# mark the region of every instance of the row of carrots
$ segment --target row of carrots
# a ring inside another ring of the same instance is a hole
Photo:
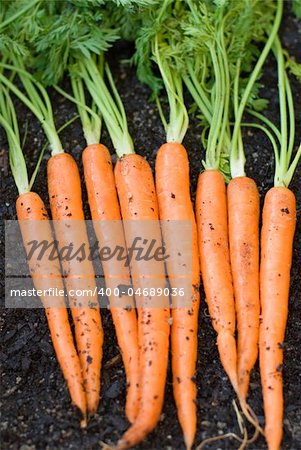
[[[63,95],[76,104],[87,146],[82,155],[84,174],[92,220],[98,241],[126,247],[136,226],[123,227],[121,221],[137,223],[143,230],[143,221],[152,221],[152,237],[167,244],[167,252],[175,255],[180,243],[172,241],[160,221],[190,221],[192,226],[191,283],[192,294],[188,300],[189,306],[183,308],[180,297],[173,298],[171,307],[154,307],[156,296],[144,298],[137,309],[132,296],[124,298],[126,309],[117,305],[114,295],[108,298],[127,379],[126,415],[131,425],[117,444],[117,450],[133,447],[145,438],[157,425],[163,406],[167,366],[170,347],[174,397],[186,447],[192,448],[197,427],[196,412],[197,387],[194,378],[196,364],[200,276],[202,280],[213,326],[216,332],[220,359],[239,401],[243,413],[258,433],[263,432],[270,450],[279,449],[282,437],[283,403],[282,383],[283,343],[287,316],[290,272],[296,217],[295,196],[288,186],[301,155],[301,145],[294,154],[294,107],[284,54],[278,34],[283,10],[282,0],[265,4],[234,2],[224,5],[211,5],[206,2],[166,0],[152,5],[138,1],[117,5],[112,1],[101,7],[97,2],[82,6],[74,2],[45,4],[35,0],[14,11],[7,6],[0,28],[4,50],[0,70],[0,122],[6,131],[12,172],[19,192],[16,208],[26,251],[33,234],[38,241],[51,241],[52,232],[47,211],[41,198],[31,190],[42,156],[32,177],[29,181],[20,139],[17,119],[10,93],[19,98],[39,120],[47,137],[51,151],[47,166],[48,193],[55,234],[61,248],[71,243],[89,245],[84,218],[79,170],[72,156],[64,152],[55,124],[51,103],[45,86],[50,83]],[[47,306],[50,298],[42,298],[56,355],[67,383],[72,401],[83,412],[83,427],[89,415],[97,411],[100,396],[103,331],[97,296],[78,299],[69,295],[74,331],[73,338],[64,299],[56,308]],[[120,36],[135,41],[134,61],[139,78],[149,84],[153,90],[166,134],[166,141],[156,155],[155,179],[146,159],[136,153],[128,128],[126,114],[108,65],[104,61],[104,51]],[[260,210],[258,189],[254,181],[246,176],[242,126],[254,126],[263,130],[271,140],[275,156],[275,184],[265,197],[261,233],[259,229]],[[66,288],[67,292],[96,287],[92,262],[87,259],[62,260],[62,272],[57,262],[49,262],[46,253],[47,269],[32,257],[28,263],[36,289]],[[164,289],[166,272],[171,287],[178,287],[180,281],[171,275],[176,273],[176,258],[156,262],[150,266],[152,278],[146,277],[138,261],[133,260],[130,268],[115,259],[102,262],[106,285],[114,291],[121,279],[133,284],[134,290],[155,287]],[[202,138],[206,154],[203,171],[199,177],[194,208],[191,200],[188,155],[182,143],[188,126],[188,115],[184,99],[184,84],[191,95],[204,130]],[[258,96],[258,79],[267,56],[272,51],[277,62],[280,115],[280,130],[259,111],[266,105]],[[259,426],[257,418],[247,404],[250,374],[258,356],[258,344],[265,415],[265,431]],[[109,151],[100,141],[102,116],[118,158],[114,168]],[[72,95],[56,84],[66,72],[70,76]],[[118,233],[103,228],[97,223],[120,220]],[[162,88],[167,92],[169,119],[164,116],[165,106],[159,101]],[[246,111],[258,121],[243,123],[242,118]],[[257,38],[264,44],[260,54],[254,44]],[[245,433],[240,448],[244,448],[249,442]],[[47,225],[41,228],[34,221],[42,221]],[[68,47],[64,38],[68,24]],[[40,277],[45,269],[50,277]]]

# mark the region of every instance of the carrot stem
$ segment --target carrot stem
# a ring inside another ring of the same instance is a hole
[[[27,171],[24,158],[22,152],[20,145],[17,138],[14,133],[14,129],[10,125],[8,121],[6,120],[2,114],[0,114],[0,122],[7,134],[7,138],[11,151],[9,157],[11,168],[15,181],[18,191],[20,195],[29,191],[29,185]]]
[[[290,161],[292,154],[294,145],[295,131],[295,119],[294,104],[293,100],[292,93],[288,77],[286,71],[285,74],[285,84],[287,103],[288,107],[289,119],[289,137],[288,146],[287,157],[288,161]]]
[[[272,134],[267,128],[260,124],[256,123],[243,122],[242,121],[241,126],[246,127],[251,127],[259,129],[265,133],[270,140],[273,147],[275,160],[279,161],[278,160],[279,158],[279,154],[277,144]]]
[[[249,79],[243,95],[236,115],[234,128],[232,136],[230,158],[231,173],[232,177],[243,176],[244,172],[244,154],[241,147],[237,144],[239,137],[239,132],[243,114],[249,97],[253,87],[257,79],[268,54],[270,51],[278,31],[283,13],[283,0],[277,0],[277,7],[275,19],[268,39],[265,45]]]
[[[280,143],[281,139],[281,134],[277,127],[266,117],[261,113],[257,111],[249,109],[246,109],[247,113],[255,117],[268,126],[275,135],[279,143]]]
[[[41,84],[35,80],[33,76],[25,70],[23,64],[20,59],[15,60],[13,65],[0,63],[0,67],[17,72],[27,93],[28,97],[7,78],[0,72],[0,81],[18,97],[32,112],[40,122],[50,144],[52,155],[58,154],[64,152],[61,142],[55,127],[52,108],[46,89]],[[39,90],[42,95],[43,99],[40,97]]]
[[[83,58],[79,63],[78,75],[82,77],[104,120],[107,127],[114,147],[119,157],[128,154],[134,153],[133,143],[130,135],[128,131],[127,121],[125,111],[120,97],[118,93],[108,65],[105,68],[106,73],[113,95],[110,92],[95,62],[92,58]]]
[[[283,185],[283,181],[281,180],[281,176],[285,171],[287,166],[287,162],[286,153],[288,141],[287,130],[287,109],[286,100],[285,77],[285,72],[284,59],[282,50],[279,51],[279,47],[276,39],[276,53],[278,72],[278,90],[279,94],[280,116],[280,131],[281,133],[280,150],[279,173],[278,174],[277,185]],[[278,167],[275,168],[278,170]]]
[[[71,83],[73,91],[74,97],[66,92],[60,87],[56,85],[54,87],[60,94],[69,100],[77,105],[78,112],[81,120],[83,132],[87,145],[92,145],[98,143],[100,139],[101,131],[101,116],[94,111],[91,105],[91,108],[86,105],[85,95],[83,85],[82,79],[78,77],[71,76]]]
[[[210,47],[210,53],[215,72],[216,90],[214,97],[215,97],[213,109],[213,113],[212,120],[209,133],[206,154],[206,159],[205,170],[218,170],[219,166],[219,155],[217,151],[217,144],[220,133],[223,113],[225,94],[225,90],[222,84],[220,67],[217,55],[212,45]]]
[[[181,143],[186,133],[188,126],[188,114],[184,103],[182,81],[181,76],[170,68],[168,62],[161,53],[159,49],[159,42],[158,35],[156,35],[152,48],[153,54],[155,57],[164,83],[168,99],[170,109],[169,116],[169,122],[164,118],[161,106],[159,108],[160,114],[167,136],[167,142],[174,142]],[[159,98],[156,102],[160,105]]]
[[[292,161],[291,162],[295,138],[295,121],[294,104],[289,79],[287,75],[284,60],[284,56],[282,46],[279,37],[276,36],[273,47],[274,54],[277,61],[278,79],[278,91],[280,110],[280,130],[277,129],[277,137],[279,137],[279,143],[280,147],[279,154],[279,158],[275,158],[275,167],[274,186],[281,186],[288,187],[290,183],[297,165],[301,156],[301,143],[300,145]],[[269,125],[268,119],[265,119],[265,123]],[[272,129],[276,128],[274,124]],[[288,128],[289,130],[289,137],[288,134]]]
[[[35,180],[37,174],[44,155],[44,153],[49,144],[49,143],[47,140],[41,151],[35,168],[33,173],[30,179],[29,186],[29,190],[31,190]],[[77,115],[76,115],[73,117],[61,126],[57,131],[58,135],[66,128],[70,125],[75,121],[77,120],[79,116]]]
[[[199,82],[192,67],[191,63],[187,62],[187,69],[190,77],[184,74],[183,79],[186,85],[200,109],[203,113],[207,121],[211,124],[212,116],[212,107],[205,90],[202,86],[202,80]],[[205,72],[203,68],[203,72]]]

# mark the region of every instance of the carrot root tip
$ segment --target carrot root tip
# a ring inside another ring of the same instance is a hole
[[[88,417],[84,416],[80,423],[80,425],[81,429],[85,429],[87,426],[87,418]]]

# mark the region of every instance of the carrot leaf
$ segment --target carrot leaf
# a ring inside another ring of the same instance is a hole
[[[23,33],[23,39],[31,51],[32,63],[40,80],[46,85],[57,84],[67,69],[71,58],[79,59],[83,57],[87,58],[94,54],[98,55],[107,50],[118,37],[117,29],[113,25],[104,7],[104,2],[95,0],[87,2],[75,0],[65,2],[60,1],[44,2],[39,2],[38,6],[32,13],[30,19],[31,33],[26,33],[27,22],[23,19],[19,20],[13,35],[16,39],[19,33]]]
[[[17,42],[25,42],[30,54],[29,64],[35,71],[34,76],[41,87],[42,98],[45,99],[45,85],[56,85],[66,71],[70,74],[73,96],[60,89],[61,94],[76,103],[82,123],[84,135],[88,144],[99,142],[101,130],[101,119],[99,114],[101,112],[111,135],[113,143],[118,152],[126,153],[133,152],[133,144],[127,128],[127,122],[125,112],[109,69],[106,70],[106,80],[109,86],[105,85],[103,69],[104,52],[119,38],[119,30],[114,21],[114,10],[121,6],[119,1],[90,0],[89,2],[82,0],[71,0],[67,2],[54,1],[50,2],[39,1],[35,9],[31,11],[31,34],[26,33],[26,20],[21,18],[13,31],[6,30],[7,35],[12,35]],[[41,113],[44,107],[42,102],[30,87],[30,95],[35,96],[35,102]],[[87,100],[84,90],[86,86],[92,99],[91,105],[87,107]],[[18,41],[17,34],[22,34],[22,39]]]

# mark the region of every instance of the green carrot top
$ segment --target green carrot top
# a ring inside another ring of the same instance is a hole
[[[26,192],[29,192],[32,183],[29,183],[27,169],[24,156],[22,150],[17,118],[13,103],[6,89],[2,86],[0,89],[0,124],[5,130],[9,147],[9,160],[14,180],[20,195]]]
[[[138,78],[150,86],[157,101],[161,118],[167,134],[167,141],[182,141],[188,127],[188,118],[183,97],[182,79],[194,100],[197,112],[203,126],[202,142],[206,150],[206,157],[203,163],[206,169],[221,170],[225,177],[245,175],[245,158],[241,133],[242,115],[246,108],[257,112],[267,106],[267,101],[259,97],[259,80],[263,64],[270,50],[281,20],[283,5],[283,0],[262,2],[255,0],[220,0],[213,2],[205,0],[189,0],[185,1],[171,0],[150,3],[138,0],[134,2],[123,2],[126,19],[120,15],[120,29],[124,36],[134,37],[136,48],[133,60],[137,65]],[[167,93],[170,113],[168,122],[164,117],[158,95],[163,85]],[[134,30],[129,34],[126,22],[131,23]],[[265,43],[262,51],[254,44]],[[158,67],[161,78],[157,74]]]
[[[41,163],[45,148],[45,145],[41,152],[30,180],[29,179],[25,158],[23,153],[21,140],[15,108],[8,90],[2,85],[0,89],[0,123],[6,133],[9,150],[9,160],[12,173],[19,195],[23,194],[31,190]],[[2,70],[0,73],[2,76]]]
[[[91,144],[99,142],[101,127],[100,113],[102,115],[108,129],[115,148],[119,155],[133,152],[133,143],[128,131],[125,111],[108,66],[104,62],[104,53],[118,37],[118,30],[114,23],[112,11],[114,5],[117,9],[116,3],[97,0],[86,2],[76,0],[68,2],[38,2],[36,8],[31,10],[34,32],[29,35],[24,30],[25,21],[18,20],[18,31],[24,32],[24,39],[31,56],[30,66],[33,66],[43,85],[56,84],[67,70],[71,78],[73,96],[66,94],[61,88],[57,87],[60,92],[76,103],[80,115],[87,144]],[[88,107],[84,87],[88,89],[92,99],[91,105]],[[104,80],[104,73],[108,82],[109,88]]]
[[[112,24],[104,6],[106,2],[102,0],[92,0],[88,2],[81,0],[71,0],[67,2],[56,0],[49,1],[33,0],[24,3],[19,0],[4,2],[0,16],[2,20],[0,27],[0,50],[9,41],[10,45],[15,44],[27,57],[27,61],[31,68],[34,68],[44,85],[55,84],[62,78],[70,62],[70,58],[79,58],[101,53],[109,48],[118,37],[117,29]]]
[[[118,92],[111,72],[108,64],[105,64],[105,73],[108,85],[106,83],[99,69],[99,65],[96,58],[84,58],[78,63],[77,70],[77,76],[83,80],[87,88],[103,118],[111,138],[116,153],[120,157],[125,154],[134,153],[134,147],[133,142],[128,130],[126,114],[121,98]]]
[[[0,82],[15,94],[32,112],[37,118],[41,124],[49,142],[52,154],[53,155],[60,153],[64,151],[58,134],[54,120],[51,102],[46,89],[38,82],[34,78],[30,73],[26,71],[21,57],[14,55],[11,57],[13,64],[0,63],[0,67],[17,73],[27,94],[26,95],[7,77],[2,73],[0,73]]]
[[[243,114],[246,109],[260,111],[267,105],[267,101],[258,97],[260,86],[258,82],[264,62],[270,50],[281,21],[283,6],[282,0],[276,2],[236,1],[215,2],[214,5],[207,2],[197,2],[193,0],[189,0],[190,11],[187,22],[183,24],[185,39],[183,45],[183,51],[187,56],[186,70],[183,74],[183,78],[200,112],[203,125],[209,129],[207,137],[203,136],[203,142],[206,148],[206,157],[204,164],[206,169],[220,169],[224,174],[226,178],[245,175],[245,158],[241,130],[241,123]],[[264,42],[264,47],[260,52],[256,46],[256,42]]]
[[[186,133],[188,126],[188,114],[184,102],[182,80],[178,65],[182,63],[178,52],[182,36],[182,32],[178,25],[179,23],[179,15],[185,14],[185,7],[177,2],[170,0],[163,0],[165,1],[142,8],[140,10],[132,13],[138,15],[140,22],[136,29],[135,38],[136,51],[133,58],[134,63],[137,65],[137,73],[140,80],[148,84],[151,88],[156,99],[161,119],[165,129],[167,142],[177,142],[181,143]],[[167,94],[169,109],[169,120],[165,118],[159,97],[159,92],[162,86],[163,85]],[[156,68],[160,70],[161,80],[155,73]]]
[[[276,35],[273,46],[273,52],[277,62],[278,89],[280,116],[280,129],[271,121],[266,117],[262,115],[256,115],[264,124],[260,127],[267,135],[270,139],[274,150],[275,164],[274,185],[288,187],[291,181],[301,156],[301,142],[294,155],[295,137],[295,119],[294,102],[289,79],[285,65],[284,52],[279,37]],[[301,65],[295,64],[294,70],[295,75],[301,75]]]

